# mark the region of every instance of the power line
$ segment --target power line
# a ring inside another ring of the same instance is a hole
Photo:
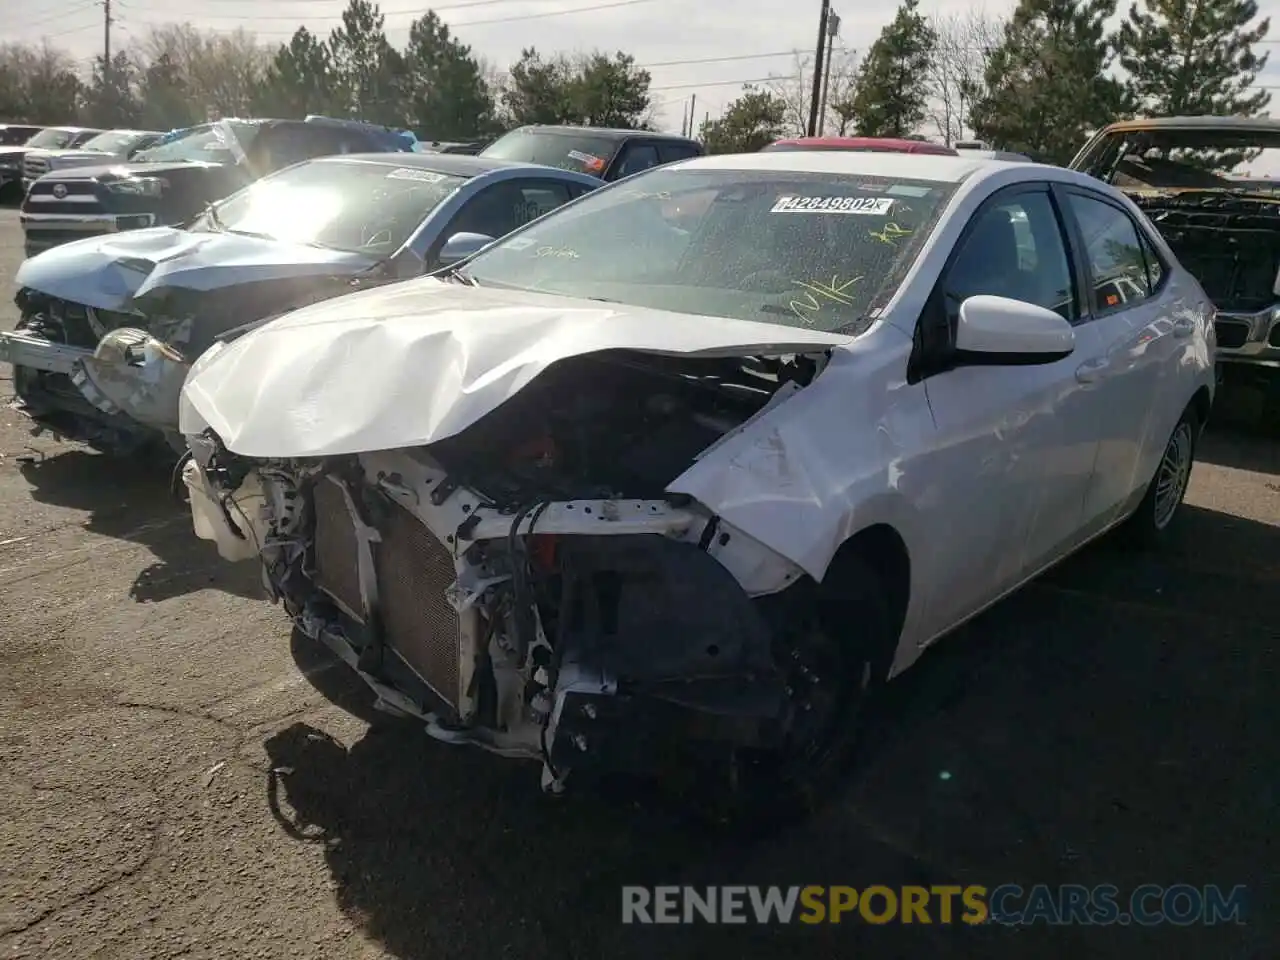
[[[60,11],[27,23],[15,25],[17,30],[26,30],[40,25],[88,11],[98,4],[94,2],[89,2],[68,10]]]
[[[96,23],[90,23],[51,34],[46,34],[42,36],[42,40],[50,40],[80,32],[89,29],[96,29],[100,25]]]
[[[659,2],[659,0],[615,0],[615,2],[577,8],[480,20],[451,23],[447,24],[452,30],[467,27],[507,23],[586,13],[647,3]],[[277,30],[251,31],[256,36],[270,38],[292,37],[296,30]],[[233,31],[211,28],[208,32],[225,34]],[[140,25],[156,25],[142,20]],[[306,26],[300,22],[299,27]]]
[[[770,75],[770,76],[747,79],[724,80],[670,85],[650,86],[649,91],[661,91],[733,85],[745,85],[772,81],[793,79],[788,76]]]
[[[339,21],[343,19],[342,14],[314,14],[294,12],[287,14],[200,14],[200,20],[230,20],[255,22],[260,21],[276,21],[297,22],[302,20],[313,21]],[[475,0],[472,2],[430,7],[429,9],[437,13],[470,9],[474,7],[479,7],[520,2],[522,0]],[[406,15],[421,16],[426,12],[422,3],[418,2],[405,9],[385,9],[380,6],[379,13],[385,17]],[[134,8],[143,11],[164,11],[165,8],[142,5]],[[236,0],[236,2],[258,2],[258,0]],[[331,3],[331,0],[320,0],[320,2]]]
[[[299,23],[304,20],[308,22],[342,22],[343,14],[305,14],[296,12],[287,14],[200,14],[199,20],[232,20],[250,24],[265,21],[278,21]],[[427,8],[419,1],[410,7],[399,9],[379,9],[383,17],[412,16],[416,18],[425,15],[428,11],[437,13],[466,11],[474,8],[524,2],[530,0],[475,0],[469,3],[454,3]],[[531,19],[628,5],[636,3],[656,2],[656,0],[627,0],[623,2],[608,3],[576,10],[554,11],[500,18],[495,20],[473,21],[468,23],[499,23],[525,19]],[[161,12],[164,7],[136,6],[131,4],[131,8],[141,11]]]
[[[789,50],[765,53],[716,57],[697,58],[649,63],[636,65],[647,69],[663,67],[702,64],[748,60],[772,58],[800,54],[799,50],[793,49]]]

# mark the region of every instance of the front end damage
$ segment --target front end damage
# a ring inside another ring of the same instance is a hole
[[[189,438],[192,455],[184,470],[196,531],[230,560],[261,556],[267,588],[304,634],[331,647],[375,692],[382,709],[420,719],[434,738],[542,763],[544,789],[559,793],[570,773],[729,771],[746,758],[787,756],[813,732],[818,674],[803,652],[811,584],[797,566],[689,499],[664,493],[669,483],[726,438],[807,385],[819,367],[812,360],[675,360],[616,351],[558,361],[523,391],[456,435],[419,447],[304,460],[248,459],[228,452],[212,430]]]
[[[252,321],[355,289],[360,284],[348,276],[275,279],[214,290],[194,290],[162,287],[139,299],[123,298],[121,309],[103,309],[23,286],[15,296],[21,319],[12,333],[0,333],[0,361],[14,366],[15,409],[31,421],[34,433],[48,432],[58,438],[85,443],[97,450],[122,457],[152,447],[182,453],[187,447],[178,430],[178,400],[192,362],[224,333]]]

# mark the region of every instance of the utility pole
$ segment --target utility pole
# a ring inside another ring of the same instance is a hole
[[[822,86],[821,103],[818,115],[817,135],[822,136],[824,132],[829,90],[830,74],[833,55],[834,40],[838,32],[840,24],[840,17],[834,12],[830,12],[828,16],[827,33],[828,41]]]
[[[104,48],[102,73],[104,88],[109,89],[111,66],[111,27],[113,20],[111,13],[111,0],[102,0],[104,11]]]
[[[830,0],[822,0],[821,10],[818,31],[818,37],[814,63],[811,102],[807,128],[808,136],[816,136],[817,122],[824,64],[824,54],[827,43],[828,19],[830,11]]]
[[[689,127],[688,132],[686,135],[692,139],[695,135],[694,122],[696,103],[696,93],[691,95],[691,98],[689,112]]]

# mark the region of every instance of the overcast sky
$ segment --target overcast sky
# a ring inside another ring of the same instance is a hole
[[[625,50],[651,70],[653,95],[662,125],[676,131],[690,96],[697,94],[697,120],[707,112],[714,116],[741,91],[741,82],[794,72],[794,50],[812,51],[816,43],[819,0],[586,0],[443,0],[433,8],[479,56],[502,68],[516,59],[522,47],[533,45],[543,51]],[[127,46],[131,38],[145,36],[150,26],[186,20],[203,29],[230,31],[241,25],[272,45],[286,40],[300,23],[324,37],[339,21],[346,0],[113,0],[113,46]],[[0,0],[0,41],[37,42],[44,38],[86,61],[103,49],[103,14],[100,0]],[[832,7],[843,18],[837,46],[864,50],[892,16],[899,0],[837,0]],[[410,23],[429,7],[420,0],[385,0],[381,4],[392,43],[403,43]],[[998,15],[1012,9],[1015,0],[990,0],[977,4],[963,0],[923,0],[923,12],[950,14],[977,7]],[[1280,85],[1280,48],[1276,49],[1276,64],[1267,66],[1267,83]],[[1280,22],[1280,3],[1264,0],[1259,4],[1265,14],[1274,6]],[[1279,21],[1272,37],[1280,38]],[[671,64],[675,61],[719,61]]]

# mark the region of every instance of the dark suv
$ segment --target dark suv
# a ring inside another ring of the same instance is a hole
[[[34,181],[21,207],[20,219],[24,232],[27,257],[64,242],[96,234],[185,222],[203,210],[209,203],[224,198],[261,176],[301,161],[332,154],[410,151],[406,142],[389,131],[372,125],[269,119],[225,119],[187,129],[135,155],[131,163],[55,170]]]
[[[608,128],[530,125],[510,131],[480,152],[481,157],[536,163],[590,174],[606,181],[614,181],[654,166],[704,155],[705,149],[695,140],[646,131]]]

